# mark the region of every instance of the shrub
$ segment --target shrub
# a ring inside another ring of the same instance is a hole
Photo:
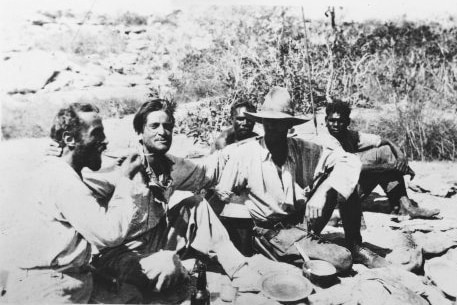
[[[122,24],[128,26],[133,26],[146,25],[147,23],[147,17],[136,13],[130,12],[126,12],[116,18],[115,23],[116,24]]]

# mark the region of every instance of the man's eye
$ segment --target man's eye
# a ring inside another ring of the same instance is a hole
[[[168,130],[172,130],[173,128],[173,124],[169,123],[164,123],[166,124],[163,124],[164,129]]]

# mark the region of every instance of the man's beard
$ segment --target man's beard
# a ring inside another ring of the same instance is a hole
[[[74,163],[78,165],[81,169],[87,167],[95,172],[101,168],[101,153],[99,152],[96,144],[87,145],[81,144],[77,144],[75,148],[74,155]]]

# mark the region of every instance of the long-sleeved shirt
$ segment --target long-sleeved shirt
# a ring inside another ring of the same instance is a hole
[[[171,155],[167,155],[171,165],[170,171],[172,182],[167,188],[163,189],[155,187],[149,187],[148,183],[143,174],[139,173],[133,178],[134,187],[132,193],[132,197],[139,210],[132,222],[129,232],[123,247],[146,254],[151,254],[160,250],[160,245],[157,240],[176,238],[176,236],[165,236],[166,232],[155,232],[158,236],[149,236],[159,224],[166,216],[170,209],[169,200],[175,190],[190,191],[197,191],[214,186],[217,182],[228,157],[228,150],[216,152],[202,159],[197,160],[181,158]],[[206,255],[213,251],[217,256],[219,261],[229,275],[234,273],[246,260],[233,245],[229,238],[228,234],[214,212],[200,213],[194,211],[195,217],[190,217],[188,228],[190,234],[183,239],[176,240],[176,247],[190,246]],[[85,181],[99,196],[100,201],[103,197],[109,198],[111,192],[115,189],[114,185],[118,175],[114,167],[97,172],[85,173]],[[197,232],[190,233],[193,229]]]
[[[258,140],[246,143],[231,154],[216,190],[223,197],[228,200],[233,193],[241,195],[245,194],[249,198],[245,202],[253,220],[260,222],[279,220],[299,209],[296,205],[299,201],[304,202],[308,199],[307,192],[315,187],[316,182],[326,173],[330,173],[325,181],[334,189],[344,197],[348,198],[357,184],[361,168],[360,160],[354,155],[347,153],[340,149],[330,150],[318,145],[296,138],[287,138],[288,155],[284,164],[280,169],[276,166],[262,138]]]
[[[137,210],[131,198],[132,181],[126,178],[117,179],[115,190],[107,207],[100,206],[90,190],[73,168],[62,159],[53,157],[47,159],[37,172],[37,178],[33,180],[34,185],[28,196],[29,200],[24,208],[28,211],[23,223],[18,227],[15,244],[13,261],[17,267],[29,269],[36,268],[50,268],[63,270],[67,268],[84,266],[89,263],[91,252],[91,244],[101,247],[118,245],[123,241],[129,230],[129,225]]]
[[[136,206],[139,210],[134,216],[127,238],[128,241],[155,227],[170,207],[168,203],[172,194],[177,190],[197,192],[203,189],[216,185],[228,158],[226,151],[219,151],[201,159],[192,159],[182,158],[167,154],[167,158],[171,161],[171,169],[170,173],[172,181],[162,194],[152,191],[143,175],[139,172],[133,179],[132,198]],[[119,175],[113,161],[113,165],[104,167],[101,171],[93,172],[88,171],[83,173],[85,183],[93,190],[102,205],[107,205],[106,201],[110,199],[112,193],[115,189]]]

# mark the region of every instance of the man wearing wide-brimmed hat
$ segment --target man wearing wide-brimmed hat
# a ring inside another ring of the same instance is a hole
[[[297,240],[311,258],[326,260],[331,263],[341,272],[349,270],[352,265],[351,252],[346,248],[326,242],[312,233],[319,233],[325,225],[324,221],[327,215],[332,213],[338,198],[343,199],[340,208],[349,249],[361,249],[354,244],[361,245],[360,228],[360,206],[353,192],[358,180],[361,168],[360,159],[341,150],[328,150],[318,145],[293,137],[288,137],[288,131],[294,126],[310,120],[294,116],[292,100],[286,88],[274,87],[267,95],[260,111],[256,113],[245,112],[247,116],[264,125],[265,136],[257,140],[249,141],[234,152],[225,167],[219,184],[216,189],[218,195],[224,200],[228,200],[233,194],[247,196],[245,203],[255,224],[256,245],[260,251],[272,258],[288,262],[296,262],[298,258],[298,251],[293,245]],[[380,257],[369,257],[366,261],[371,268],[384,262]]]

